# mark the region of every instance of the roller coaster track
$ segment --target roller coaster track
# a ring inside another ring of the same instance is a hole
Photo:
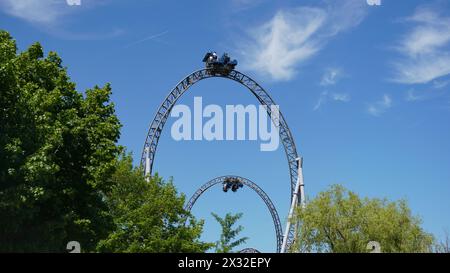
[[[287,225],[283,241],[282,252],[288,251],[290,247],[293,243],[296,231],[296,225],[291,223],[295,207],[299,204],[304,204],[304,188],[301,161],[296,149],[295,143],[290,130],[281,112],[277,115],[272,115],[271,106],[277,106],[270,96],[258,83],[248,76],[236,70],[232,70],[228,73],[219,73],[210,69],[201,69],[190,74],[178,83],[170,92],[159,107],[157,112],[149,128],[141,158],[141,167],[143,167],[145,175],[151,175],[159,139],[161,137],[162,131],[173,107],[181,96],[192,86],[196,83],[202,80],[214,77],[218,77],[230,79],[243,85],[249,90],[266,109],[274,124],[279,126],[279,135],[284,148],[288,163],[290,178],[291,202],[291,207],[287,221]]]

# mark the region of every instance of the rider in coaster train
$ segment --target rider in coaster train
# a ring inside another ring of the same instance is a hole
[[[234,69],[237,64],[237,60],[231,60],[231,59],[226,52],[219,59],[216,52],[208,52],[203,59],[203,62],[205,62],[206,68],[210,68],[210,69],[230,71]]]
[[[223,191],[226,192],[230,189],[234,192],[236,192],[238,189],[243,187],[243,183],[238,180],[240,179],[232,178],[227,178],[223,183]]]

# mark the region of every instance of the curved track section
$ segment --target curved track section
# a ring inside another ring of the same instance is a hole
[[[259,251],[253,248],[246,248],[242,250],[238,253],[260,253]]]
[[[280,218],[276,209],[269,197],[257,184],[247,179],[239,176],[229,175],[215,178],[209,181],[199,188],[189,200],[184,208],[188,211],[190,211],[199,197],[210,188],[215,185],[219,184],[223,184],[227,179],[236,179],[243,184],[248,187],[255,191],[264,202],[269,210],[271,216],[275,227],[275,231],[277,246],[277,252],[279,253],[281,250],[281,245],[283,242],[283,231],[281,225]]]
[[[261,104],[266,106],[267,112],[275,124],[279,124],[279,129],[280,139],[283,144],[288,161],[291,184],[291,199],[293,196],[298,174],[298,165],[297,161],[298,155],[293,137],[281,111],[278,116],[278,120],[271,114],[271,106],[276,106],[276,104],[267,92],[255,81],[239,71],[233,70],[227,75],[216,73],[209,69],[202,69],[192,73],[179,82],[171,91],[160,106],[149,128],[141,158],[141,165],[144,169],[146,175],[151,175],[159,138],[166,122],[173,107],[181,96],[194,84],[202,80],[213,77],[217,77],[228,78],[245,86],[257,99]]]
[[[264,202],[269,210],[273,220],[276,234],[277,249],[277,253],[281,252],[281,248],[283,240],[283,234],[280,219],[275,207],[270,199],[266,193],[255,183],[245,178],[237,176],[221,176],[213,179],[206,183],[198,189],[190,199],[184,208],[188,211],[190,211],[199,197],[210,188],[218,184],[222,184],[228,179],[236,179],[243,184],[247,186],[256,192]]]

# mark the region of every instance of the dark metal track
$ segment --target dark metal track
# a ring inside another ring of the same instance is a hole
[[[175,86],[160,106],[149,128],[141,158],[141,164],[146,174],[151,175],[158,142],[161,135],[162,130],[173,107],[181,96],[193,85],[201,80],[213,77],[219,77],[231,79],[247,87],[255,96],[261,104],[267,106],[268,114],[272,119],[271,106],[277,106],[268,93],[255,81],[239,71],[233,70],[227,75],[217,74],[211,73],[209,69],[203,69],[191,73]],[[298,175],[297,172],[298,168],[296,160],[298,156],[294,140],[287,124],[281,112],[279,114],[279,128],[280,138],[283,144],[289,166],[289,170],[291,181],[291,199]],[[146,162],[147,155],[149,159],[149,167]]]
[[[240,251],[238,252],[241,253],[260,253],[259,251],[253,248],[246,248]]]
[[[187,76],[174,87],[160,106],[149,128],[141,158],[141,165],[146,175],[151,175],[152,171],[158,143],[160,137],[164,126],[173,107],[181,96],[194,84],[202,80],[213,77],[220,77],[230,79],[243,85],[256,97],[260,104],[266,106],[267,113],[271,118],[275,125],[279,125],[279,133],[281,141],[283,144],[288,163],[290,178],[291,200],[292,200],[298,176],[298,155],[293,137],[289,128],[281,112],[277,115],[272,115],[271,110],[271,106],[277,106],[270,96],[256,81],[239,71],[233,70],[227,74],[217,73],[210,69],[202,69],[192,73]],[[291,225],[287,238],[288,246],[293,244],[295,232],[294,225]]]
[[[236,179],[243,184],[247,186],[253,190],[259,195],[266,205],[272,217],[274,224],[276,235],[277,249],[277,253],[281,252],[281,248],[283,237],[282,227],[279,216],[276,209],[271,200],[268,196],[257,184],[253,182],[248,179],[238,176],[221,176],[213,179],[203,185],[195,192],[186,205],[185,209],[190,212],[192,208],[199,197],[210,188],[215,185],[224,183],[228,179]]]

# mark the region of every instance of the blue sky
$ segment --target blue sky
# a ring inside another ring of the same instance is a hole
[[[137,165],[149,125],[159,105],[173,86],[187,74],[202,67],[201,59],[206,51],[228,52],[239,61],[238,69],[258,81],[279,105],[294,135],[298,151],[304,158],[304,171],[307,196],[312,197],[332,184],[339,183],[363,196],[407,199],[414,213],[422,217],[425,229],[441,238],[444,228],[450,228],[450,121],[450,5],[449,1],[382,0],[380,6],[368,6],[366,0],[280,1],[255,0],[213,1],[156,1],[82,0],[80,6],[68,6],[64,0],[0,0],[0,28],[8,30],[16,38],[20,51],[39,40],[47,51],[57,51],[62,57],[72,79],[80,92],[95,85],[112,84],[117,113],[123,125],[120,143],[132,151]],[[215,177],[228,174],[243,176],[259,184],[273,200],[284,225],[289,207],[289,180],[287,163],[282,146],[276,152],[259,152],[259,141],[198,142],[174,141],[170,134],[170,127],[174,120],[170,118],[159,144],[154,169],[165,178],[172,177],[179,190],[189,196],[204,183]],[[251,237],[245,247],[254,247],[262,251],[275,251],[274,230],[270,214],[256,194],[245,188],[236,194],[223,194],[218,186],[200,198],[193,211],[196,216],[206,220],[204,239],[210,241],[218,239],[220,229],[209,213],[243,212],[244,236]],[[192,105],[194,96],[203,96],[203,104],[255,104],[256,100],[243,86],[221,79],[211,79],[195,85],[178,103]]]

